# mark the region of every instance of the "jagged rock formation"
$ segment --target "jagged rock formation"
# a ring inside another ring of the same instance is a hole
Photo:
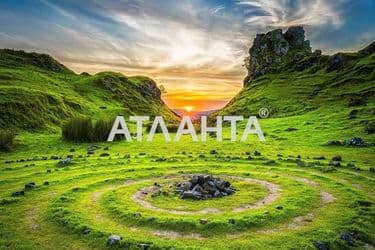
[[[264,34],[260,34],[255,37],[253,44],[249,51],[250,56],[245,59],[248,75],[244,81],[244,88],[222,109],[210,115],[211,119],[219,115],[257,115],[259,110],[267,107],[272,117],[280,117],[300,115],[322,108],[333,108],[336,114],[339,109],[343,110],[342,119],[348,119],[348,123],[362,124],[366,133],[373,133],[374,122],[373,115],[375,72],[375,42],[356,52],[340,52],[333,55],[324,55],[320,49],[312,52],[309,41],[305,39],[305,32],[302,26],[288,28],[284,33],[280,28]],[[358,117],[357,112],[363,115]]]
[[[303,71],[309,68],[309,73],[315,73],[319,70],[324,69],[326,73],[343,70],[354,57],[348,53],[338,53],[331,56],[323,55],[321,50],[316,50],[312,53],[309,40],[305,40],[305,32],[302,26],[295,26],[287,29],[284,34],[281,29],[273,30],[264,34],[258,34],[254,40],[253,44],[249,51],[250,56],[245,59],[245,64],[248,71],[248,75],[244,81],[244,86],[247,87],[251,85],[251,82],[260,77],[269,73],[278,73],[296,71]],[[364,56],[371,55],[375,50],[375,41],[368,46],[358,52],[357,56]],[[367,74],[371,72],[371,69],[366,69]]]
[[[252,80],[267,73],[275,73],[281,70],[281,65],[293,60],[300,60],[306,56],[312,54],[309,40],[305,40],[305,32],[302,26],[296,26],[294,27],[290,27],[284,34],[281,29],[277,29],[264,34],[258,34],[254,40],[253,45],[249,50],[250,56],[245,61],[248,71],[248,75],[245,81],[245,86]]]

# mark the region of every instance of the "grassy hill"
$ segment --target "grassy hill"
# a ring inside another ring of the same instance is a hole
[[[17,144],[14,150],[0,153],[0,249],[60,249],[272,249],[374,249],[375,243],[375,138],[373,131],[364,129],[374,118],[374,55],[370,48],[358,53],[336,55],[339,59],[311,52],[308,42],[292,38],[302,30],[284,36],[280,31],[258,37],[259,45],[252,49],[248,64],[249,72],[244,89],[220,114],[230,113],[244,115],[257,114],[258,108],[266,106],[271,110],[271,118],[259,120],[267,141],[262,144],[254,134],[245,142],[232,142],[230,127],[223,128],[223,141],[219,142],[210,135],[207,142],[196,142],[186,135],[179,141],[166,142],[162,134],[158,133],[153,141],[75,142],[64,140],[59,133],[53,133],[49,130],[19,131],[16,138]],[[140,112],[165,112],[164,116],[173,116],[160,100],[159,93],[151,79],[140,77],[128,78],[116,73],[102,73],[92,76],[75,74],[47,56],[31,54],[2,50],[0,56],[0,117],[2,126],[9,124],[19,128],[56,127],[69,116],[88,115],[94,118],[110,114]],[[181,199],[175,191],[176,184],[189,179],[192,174],[207,174],[229,181],[235,190],[233,195],[205,200]],[[325,144],[329,140],[349,139],[359,135],[367,142],[363,145]],[[245,122],[238,124],[238,138],[242,134]],[[119,240],[111,244],[114,235]]]
[[[256,115],[259,109],[265,107],[269,109],[271,117],[278,118],[282,117],[303,116],[299,119],[301,124],[319,120],[328,124],[333,122],[341,124],[334,129],[351,129],[355,133],[363,135],[374,133],[375,121],[375,56],[374,43],[359,52],[353,53],[339,53],[332,56],[322,55],[320,51],[311,52],[311,47],[306,47],[309,42],[304,40],[304,30],[299,42],[305,46],[296,48],[291,41],[285,43],[284,38],[288,32],[282,34],[280,29],[257,36],[251,49],[247,64],[249,75],[245,80],[243,90],[222,109],[213,115],[235,114],[248,115]]]
[[[152,116],[161,114],[168,120],[176,119],[174,113],[169,110],[160,98],[160,91],[153,80],[144,76],[127,77],[119,73],[104,72],[93,75],[85,74],[78,75],[48,55],[4,49],[0,49],[0,128],[36,129],[43,128],[55,128],[71,117],[81,115],[89,116],[95,119],[99,117],[112,117],[118,115],[131,115],[135,114]]]

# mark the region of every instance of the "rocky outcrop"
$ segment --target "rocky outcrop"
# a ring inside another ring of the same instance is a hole
[[[282,70],[281,66],[290,61],[300,61],[307,55],[311,55],[312,53],[309,40],[305,40],[305,32],[302,26],[295,26],[289,28],[284,34],[281,29],[276,29],[265,34],[258,34],[254,40],[253,44],[249,51],[250,55],[245,61],[248,71],[248,75],[245,81],[245,86],[252,80],[267,73],[275,73]]]
[[[231,184],[227,181],[222,180],[209,175],[193,175],[189,181],[176,183],[176,191],[182,199],[207,199],[226,196],[233,194],[235,191],[231,186]]]
[[[322,50],[311,51],[310,42],[305,39],[305,32],[302,26],[294,26],[289,28],[284,32],[280,29],[273,30],[264,34],[257,34],[249,51],[249,55],[245,60],[245,65],[248,71],[248,74],[244,81],[244,86],[248,87],[254,79],[269,73],[273,74],[288,71],[288,72],[309,70],[308,73],[314,73],[322,69],[327,73],[342,71],[348,67],[350,60],[357,59],[361,57],[370,55],[375,53],[375,41],[365,48],[359,51],[355,54],[345,53],[338,53],[330,56],[326,55],[322,55]],[[359,65],[355,70],[357,74],[370,74],[373,70],[373,66]]]
[[[363,49],[358,52],[365,55],[371,55],[369,54],[375,53],[375,42],[372,42],[372,43]]]

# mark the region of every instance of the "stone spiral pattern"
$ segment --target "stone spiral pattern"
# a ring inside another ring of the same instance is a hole
[[[374,177],[359,173],[341,170],[331,174],[322,173],[310,168],[293,167],[285,165],[267,166],[260,161],[240,161],[235,164],[228,162],[183,163],[169,162],[143,164],[131,163],[120,158],[115,160],[108,158],[96,163],[83,159],[72,165],[49,172],[45,171],[50,165],[48,161],[38,162],[33,166],[25,167],[20,164],[10,164],[7,169],[2,168],[2,175],[0,183],[2,192],[1,214],[1,225],[9,232],[23,232],[23,241],[38,248],[46,248],[55,241],[61,241],[59,246],[73,246],[78,249],[105,248],[109,235],[118,235],[122,237],[118,247],[176,249],[185,248],[230,249],[266,247],[277,249],[281,241],[287,247],[290,240],[290,247],[311,248],[333,237],[339,237],[349,223],[355,223],[359,227],[374,227],[372,216],[374,212],[373,206],[374,196],[373,189]],[[155,181],[165,187],[196,173],[212,174],[229,180],[239,187],[235,194],[197,207],[191,205],[202,201],[180,201],[170,202],[173,196],[157,201],[152,196],[157,190],[154,185]],[[36,188],[26,191],[24,196],[10,198],[9,194],[31,180],[35,180]],[[15,217],[11,214],[22,214],[24,217]],[[18,235],[8,234],[9,240]],[[42,185],[47,179],[50,185]]]

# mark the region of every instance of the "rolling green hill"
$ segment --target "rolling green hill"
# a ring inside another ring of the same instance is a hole
[[[316,119],[326,120],[328,122],[334,119],[342,124],[339,128],[353,129],[354,132],[363,133],[373,133],[375,125],[375,49],[375,42],[357,53],[340,53],[330,56],[321,54],[319,50],[312,52],[309,41],[305,39],[303,27],[291,27],[284,34],[280,29],[256,36],[252,47],[249,51],[250,55],[246,60],[246,66],[249,73],[244,82],[244,88],[228,105],[214,115],[234,114],[249,115],[256,115],[259,109],[265,107],[269,109],[271,117],[288,117],[308,114]]]
[[[48,55],[3,49],[0,52],[0,128],[36,129],[43,128],[55,128],[71,117],[82,115],[89,116],[95,119],[99,117],[112,117],[118,115],[162,115],[168,120],[175,120],[176,116],[168,108],[160,98],[161,94],[155,82],[150,78],[141,76],[127,77],[119,73],[104,72],[93,75],[85,74],[78,75]]]

